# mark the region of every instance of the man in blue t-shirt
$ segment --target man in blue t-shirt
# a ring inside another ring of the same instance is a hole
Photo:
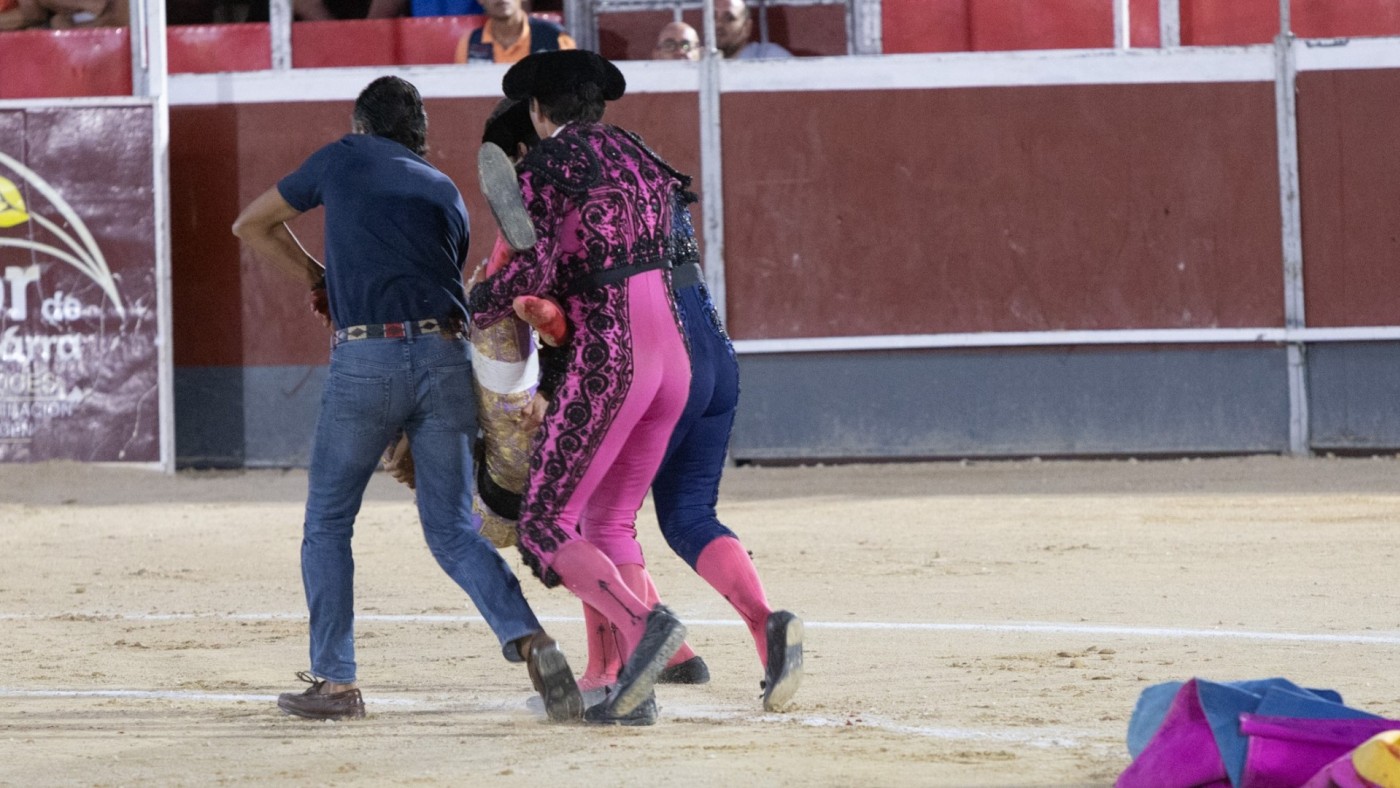
[[[235,222],[233,232],[256,253],[313,289],[313,308],[335,326],[334,341],[313,444],[301,556],[303,582],[310,612],[310,670],[298,675],[312,686],[303,693],[282,693],[277,705],[289,714],[316,719],[341,719],[365,716],[354,660],[352,532],[363,494],[385,446],[401,429],[408,434],[416,457],[417,504],[428,546],[442,568],[467,592],[499,640],[507,661],[524,662],[552,720],[579,719],[583,703],[564,655],[538,622],[508,565],[471,523],[472,469],[470,446],[477,431],[469,346],[464,337],[461,276],[469,239],[467,214],[454,183],[425,160],[427,119],[418,90],[398,77],[383,77],[370,84],[355,101],[353,133],[314,152],[299,168],[248,205]],[[317,206],[325,206],[325,267],[302,248],[285,222]]]

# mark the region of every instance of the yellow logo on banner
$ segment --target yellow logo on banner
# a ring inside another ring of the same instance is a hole
[[[4,177],[0,177],[0,228],[6,228],[13,227],[28,221],[29,217],[25,210],[24,202],[15,184]]]
[[[67,263],[97,283],[110,298],[118,315],[125,317],[126,312],[115,279],[101,250],[85,223],[56,190],[35,172],[8,155],[0,152],[0,166],[15,174],[56,211],[67,224],[72,233],[39,212],[28,212],[18,189],[13,181],[0,175],[0,229],[15,227],[30,221],[62,246],[37,240],[33,236],[22,238],[0,237],[0,246],[24,249]]]

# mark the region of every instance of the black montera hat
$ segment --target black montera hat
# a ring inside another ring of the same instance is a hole
[[[506,98],[500,100],[487,119],[482,139],[483,143],[491,142],[499,146],[510,156],[516,155],[519,142],[523,142],[529,147],[540,140],[529,117],[528,102]]]
[[[585,84],[594,84],[599,87],[603,100],[612,101],[623,96],[627,84],[619,69],[609,61],[596,53],[584,50],[561,50],[531,54],[510,68],[503,78],[503,91],[508,98],[519,100],[531,98],[548,98],[573,92]]]

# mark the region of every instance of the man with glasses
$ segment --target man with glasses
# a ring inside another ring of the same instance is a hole
[[[701,54],[701,46],[698,34],[693,27],[683,21],[674,21],[664,26],[659,33],[652,55],[653,59],[699,61]]]

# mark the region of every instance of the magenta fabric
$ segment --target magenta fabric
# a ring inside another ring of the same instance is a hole
[[[476,325],[483,327],[513,314],[513,299],[525,295],[553,298],[563,309],[574,332],[563,353],[568,357],[535,444],[518,529],[522,559],[548,587],[561,581],[555,553],[583,536],[580,521],[585,520],[608,552],[627,562],[639,562],[641,554],[629,545],[632,523],[663,458],[668,439],[686,403],[691,367],[669,282],[663,270],[645,270],[669,261],[672,197],[680,181],[629,134],[610,125],[572,122],[531,150],[521,163],[521,194],[538,234],[538,244],[511,257],[501,269],[472,289],[467,306]],[[574,589],[579,577],[564,582]],[[636,274],[615,280],[618,272]]]
[[[662,461],[673,430],[688,399],[691,372],[689,358],[669,302],[670,287],[660,271],[652,271],[626,279],[629,298],[633,351],[637,360],[627,392],[589,466],[578,482],[572,497],[557,513],[557,523],[566,528],[577,522],[583,536],[617,564],[645,565],[635,528],[636,517]]]
[[[1389,730],[1400,729],[1400,721],[1380,719],[1312,719],[1264,716],[1245,713],[1241,715],[1241,731],[1249,737],[1249,746],[1241,788],[1294,788],[1307,782],[1318,772],[1377,734]]]
[[[1228,788],[1229,783],[1225,766],[1215,742],[1209,723],[1199,702],[1195,679],[1182,686],[1175,696],[1160,726],[1145,748],[1116,781],[1117,788],[1193,788],[1199,786]]]

